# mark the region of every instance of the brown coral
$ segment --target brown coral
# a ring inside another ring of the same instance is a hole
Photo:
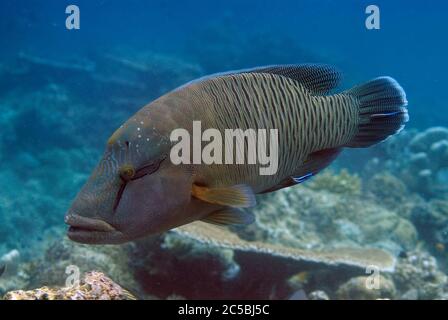
[[[85,273],[79,284],[71,287],[55,288],[44,287],[33,290],[26,291],[20,290],[8,292],[3,299],[8,300],[135,300],[136,298],[130,293],[115,283],[101,272],[92,271]]]

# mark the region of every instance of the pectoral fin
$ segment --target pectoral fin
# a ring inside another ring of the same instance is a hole
[[[210,223],[212,224],[224,226],[231,225],[245,225],[253,223],[255,219],[253,214],[245,212],[244,211],[232,208],[225,208],[213,212],[206,217],[201,220],[204,222]]]
[[[192,195],[197,198],[203,201],[211,203],[216,204],[232,207],[240,208],[253,207],[256,203],[255,195],[250,187],[246,185],[237,185],[229,187],[224,187],[212,188],[204,187],[193,184],[192,191]]]

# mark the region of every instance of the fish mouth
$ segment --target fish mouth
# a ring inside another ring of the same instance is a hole
[[[114,227],[108,223],[102,220],[93,218],[89,218],[73,214],[69,214],[65,219],[65,223],[69,225],[69,230],[76,232],[77,231],[89,231],[104,232],[117,231]]]
[[[81,216],[74,214],[68,214],[65,219],[65,223],[69,225],[67,236],[72,240],[76,242],[92,244],[118,243],[116,239],[121,238],[123,234],[110,224],[102,220],[93,218],[89,218]]]

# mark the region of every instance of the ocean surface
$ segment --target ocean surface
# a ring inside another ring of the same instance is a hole
[[[445,1],[352,0],[292,0],[288,1],[246,0],[207,1],[117,0],[1,0],[0,9],[0,266],[7,265],[6,272],[0,276],[0,296],[12,290],[65,285],[67,265],[79,265],[82,272],[100,271],[141,298],[243,298],[287,299],[297,293],[296,297],[342,299],[447,299],[448,217],[448,119],[446,15],[448,5]],[[335,65],[344,75],[338,92],[379,76],[390,76],[397,80],[406,92],[410,120],[402,132],[371,148],[346,150],[327,170],[301,185],[260,198],[254,225],[230,230],[242,243],[230,249],[221,238],[211,248],[197,239],[174,233],[119,246],[92,246],[75,244],[67,239],[63,216],[103,153],[106,140],[119,126],[144,105],[184,83],[208,74],[265,65],[307,63],[311,62]],[[349,247],[361,251],[374,248],[384,254],[383,287],[371,290],[365,287],[365,261],[354,254],[334,255],[335,264],[323,258],[317,262],[318,273],[309,254]],[[380,29],[366,29],[366,7],[372,3],[380,9]],[[66,7],[76,4],[80,11],[80,28],[68,30]],[[279,249],[269,256],[263,248],[270,245],[280,246],[293,251],[294,259],[282,257]],[[244,241],[258,241],[261,249],[240,250]],[[296,248],[309,253],[297,253]],[[189,274],[185,270],[198,270]]]

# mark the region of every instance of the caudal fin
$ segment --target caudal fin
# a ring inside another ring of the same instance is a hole
[[[349,147],[368,147],[384,140],[390,136],[400,131],[409,118],[406,106],[407,105],[406,96],[404,91],[397,81],[390,77],[379,77],[361,85],[355,87],[343,93],[349,94],[355,97],[357,101],[359,110],[359,116],[358,131],[354,139],[345,146]]]

